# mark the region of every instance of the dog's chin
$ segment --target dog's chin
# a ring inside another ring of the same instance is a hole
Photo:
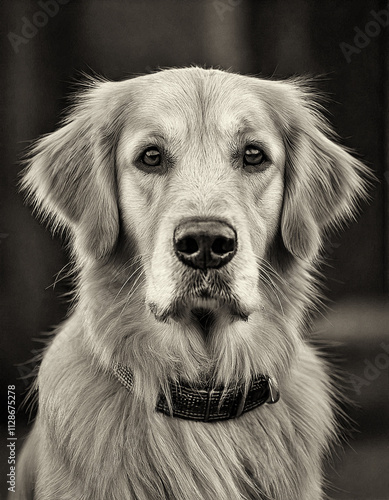
[[[216,317],[215,313],[212,309],[202,308],[193,308],[190,313],[190,320],[196,327],[205,337],[209,336],[214,326],[216,321]]]

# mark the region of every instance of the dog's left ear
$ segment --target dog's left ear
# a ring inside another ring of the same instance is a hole
[[[318,255],[325,235],[329,229],[341,225],[344,221],[353,217],[358,207],[358,202],[365,197],[372,177],[371,173],[363,164],[348,153],[346,149],[334,141],[334,135],[307,92],[296,84],[289,88],[287,93],[289,110],[284,109],[283,121],[284,125],[284,137],[286,148],[285,187],[281,227],[283,242],[288,251],[297,257],[310,261],[315,259]]]
[[[119,229],[115,174],[115,143],[119,128],[119,107],[114,87],[116,83],[106,82],[96,84],[81,96],[61,128],[41,139],[32,150],[28,166],[23,173],[21,187],[41,214],[53,224],[68,229],[73,240],[73,245],[77,253],[99,259],[107,255],[113,247],[117,238]]]

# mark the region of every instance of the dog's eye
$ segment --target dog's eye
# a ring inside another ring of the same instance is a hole
[[[155,167],[160,165],[161,163],[161,155],[158,149],[154,147],[149,147],[151,148],[146,149],[142,155],[141,159],[144,164],[151,167]]]
[[[254,146],[248,146],[250,147],[246,147],[244,155],[244,165],[247,166],[256,166],[260,165],[266,161],[266,159],[265,154],[261,150]]]

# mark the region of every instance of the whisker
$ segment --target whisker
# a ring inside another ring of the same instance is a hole
[[[273,282],[270,277],[265,270],[262,270],[263,274],[263,279],[267,285],[268,284],[271,288],[279,304],[282,314],[285,315],[284,312],[282,304],[277,292],[278,292],[282,295],[285,296],[285,295],[282,290],[277,287]]]
[[[143,273],[144,275],[144,270],[141,271],[141,272],[134,282],[134,283],[131,289],[128,293],[124,304],[120,313],[119,312],[119,317],[122,315],[129,302],[135,293],[142,284],[144,284],[145,279],[144,278]],[[142,281],[138,280],[142,279]]]
[[[74,262],[70,261],[62,267],[55,275],[54,280],[55,281],[44,289],[47,290],[50,288],[53,288],[53,291],[59,282],[76,274],[76,271],[74,267]],[[68,272],[62,276],[61,275],[66,268],[69,268],[69,266],[73,266],[68,270]]]
[[[150,258],[150,254],[146,253],[144,254],[138,254],[124,262],[121,268],[122,272],[126,270],[134,264],[134,263],[139,261],[143,259],[143,260],[147,260]]]
[[[118,297],[121,293],[127,284],[133,277],[135,274],[141,271],[141,272],[143,271],[144,273],[143,266],[141,265],[139,265],[130,275],[125,281],[121,287],[112,301],[112,304],[116,301]]]
[[[272,265],[271,263],[264,258],[257,255],[255,255],[256,259],[260,262],[260,264],[264,265],[269,272],[273,275],[281,282],[285,285],[290,286],[290,284],[286,281],[284,277],[279,274]]]

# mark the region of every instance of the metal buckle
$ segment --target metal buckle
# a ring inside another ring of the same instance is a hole
[[[269,397],[266,402],[266,404],[273,404],[277,402],[280,398],[280,393],[278,387],[278,386],[274,378],[267,377],[269,389]]]

